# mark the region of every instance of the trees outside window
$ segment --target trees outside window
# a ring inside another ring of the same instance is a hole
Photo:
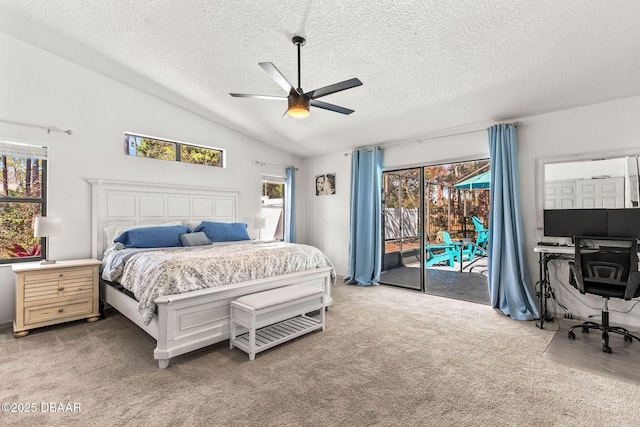
[[[2,179],[2,184],[0,188],[0,263],[4,263],[20,261],[32,261],[42,259],[41,241],[33,235],[33,223],[36,216],[46,215],[46,160],[32,157],[0,152],[0,168]],[[9,146],[0,142],[0,148]]]
[[[263,238],[269,239],[274,238],[280,240],[284,240],[284,225],[285,187],[284,178],[278,177],[269,177],[263,176],[262,183],[262,214],[265,218],[266,222],[265,230],[262,233]]]
[[[126,133],[124,150],[127,155],[173,161],[210,166],[224,167],[224,150],[187,144],[179,142],[166,140],[140,135]]]

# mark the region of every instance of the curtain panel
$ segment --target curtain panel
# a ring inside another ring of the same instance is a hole
[[[539,317],[534,290],[531,284],[525,253],[525,245],[520,204],[520,193],[518,167],[516,128],[514,124],[499,124],[488,128],[491,168],[491,179],[488,269],[489,289],[492,306],[515,320],[532,320]]]
[[[363,286],[377,285],[380,277],[382,252],[381,207],[382,177],[382,152],[378,147],[371,149],[353,150],[352,157],[351,184],[350,227],[349,264],[345,283]]]
[[[286,168],[285,197],[285,213],[284,211],[285,218],[284,241],[290,243],[295,243],[296,239],[295,232],[295,167],[291,166]]]

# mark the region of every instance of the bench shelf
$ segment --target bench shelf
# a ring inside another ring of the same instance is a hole
[[[248,353],[250,360],[254,360],[255,354],[315,330],[325,328],[325,312],[326,302],[323,290],[305,285],[293,285],[244,296],[231,302],[230,325],[230,348],[236,347]],[[305,314],[320,310],[319,319],[313,318]]]
[[[259,352],[300,336],[323,327],[321,321],[302,315],[271,325],[256,330],[255,347],[255,351]],[[249,353],[249,331],[236,337],[234,341],[233,345]]]

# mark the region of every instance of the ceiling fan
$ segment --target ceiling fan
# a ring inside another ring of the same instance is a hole
[[[288,100],[288,108],[286,114],[292,117],[302,118],[309,115],[310,106],[312,106],[347,115],[355,112],[353,110],[317,100],[319,98],[334,93],[362,85],[362,82],[357,78],[351,79],[310,91],[305,93],[301,88],[300,69],[300,50],[306,41],[303,37],[295,36],[292,39],[293,44],[297,46],[298,54],[298,87],[294,88],[284,75],[270,62],[260,62],[259,64],[275,82],[287,92],[289,96],[277,96],[230,93],[231,96],[236,97],[277,100]]]

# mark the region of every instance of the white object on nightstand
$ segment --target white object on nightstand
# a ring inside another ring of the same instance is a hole
[[[26,336],[31,329],[85,318],[91,322],[99,320],[99,297],[98,274],[100,261],[93,259],[59,261],[54,264],[26,263],[14,264],[12,268],[16,277],[16,319],[14,323],[14,334],[16,338]]]
[[[36,217],[34,223],[34,237],[45,238],[45,251],[46,259],[41,261],[40,264],[53,264],[57,262],[50,259],[49,240],[52,237],[60,236],[62,232],[62,222],[61,218],[49,217]]]

